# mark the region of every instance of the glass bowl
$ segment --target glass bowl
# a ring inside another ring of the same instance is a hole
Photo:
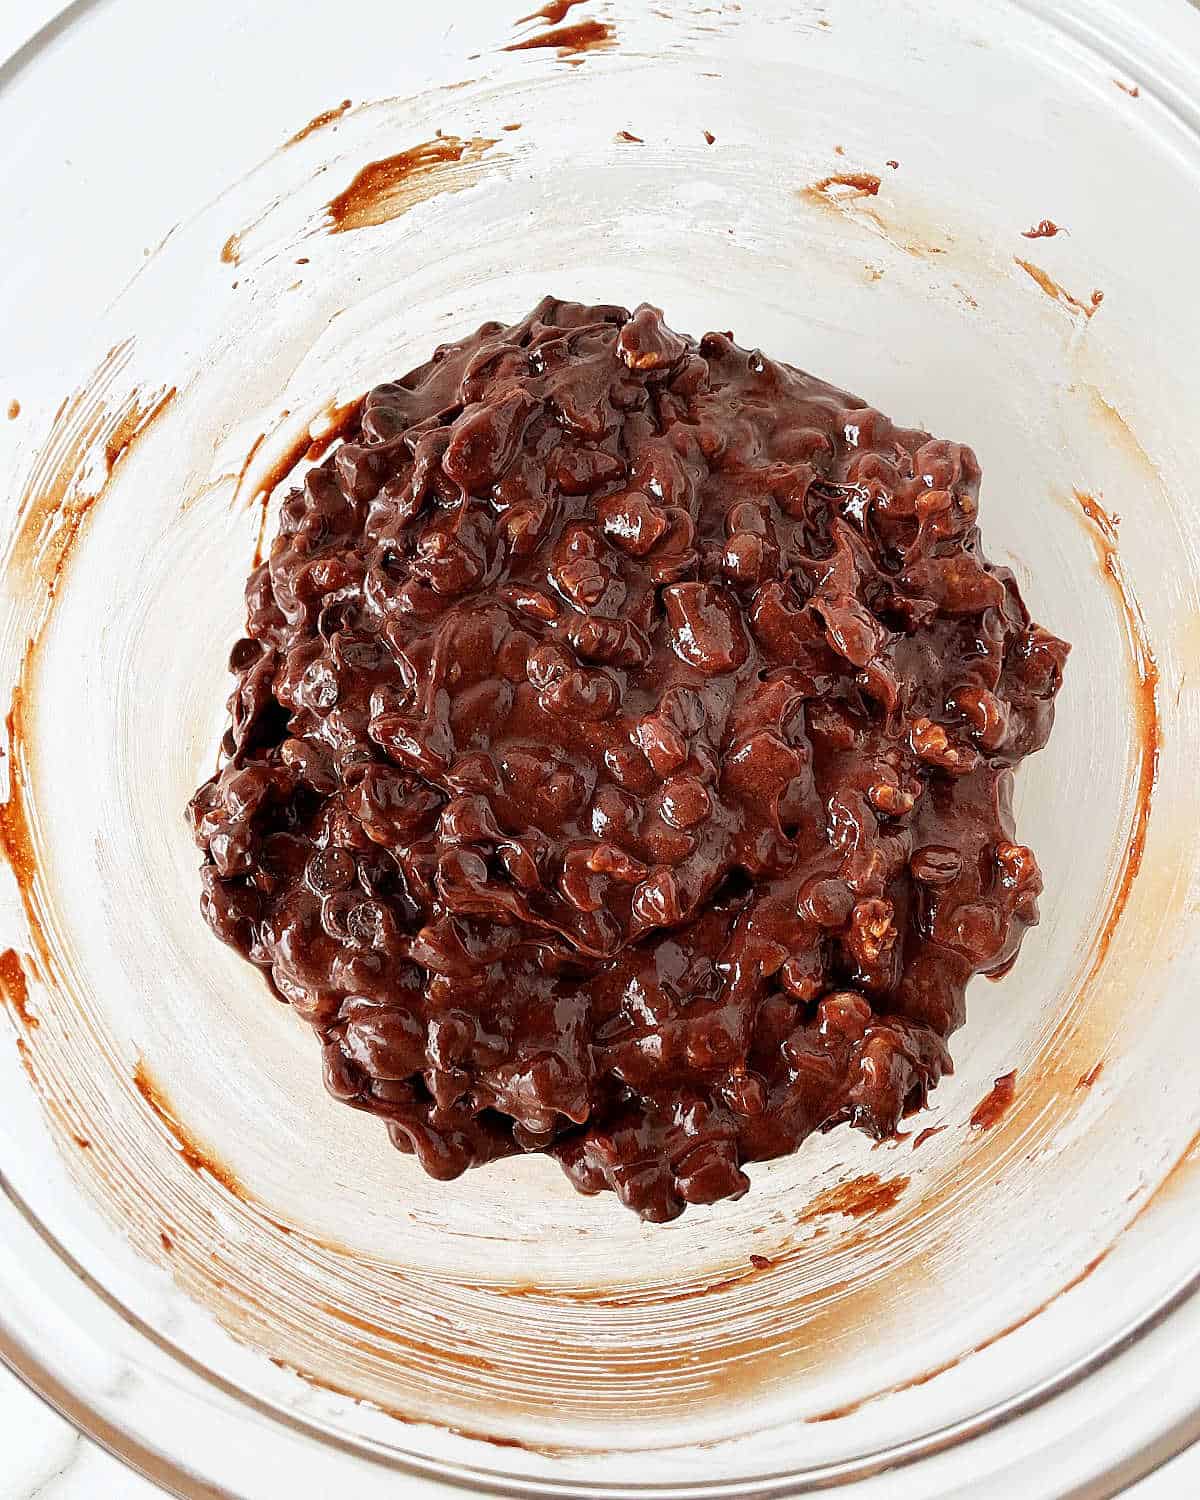
[[[5,256],[0,298],[13,420],[0,420],[6,550],[0,656],[10,695],[0,835],[8,855],[0,971],[15,1043],[1,1047],[0,1355],[90,1434],[181,1496],[267,1497],[462,1487],[521,1495],[760,1495],[834,1488],[866,1496],[1111,1494],[1200,1431],[1190,1357],[1200,1340],[1195,1255],[1200,807],[1194,788],[1200,702],[1200,518],[1190,490],[1200,466],[1200,304],[1192,291],[1200,220],[1200,19],[1171,0],[992,0],[987,4],[588,0],[525,20],[490,0],[438,7],[233,0],[199,8],[82,0],[0,71]],[[607,1201],[578,1198],[552,1162],[530,1156],[436,1184],[388,1146],[383,1128],[324,1097],[309,1031],[199,920],[197,858],[181,810],[214,763],[245,576],[290,468],[318,450],[343,404],[489,317],[516,319],[543,295],[659,304],[679,329],[720,328],[862,394],[900,421],[972,444],[983,462],[987,550],[1014,569],[1034,615],[1075,644],[1051,745],[1018,774],[1017,825],[1046,871],[1043,917],[1007,978],[973,985],[953,1075],[894,1142],[838,1130],[751,1174],[751,1193],[654,1228]],[[1015,1099],[990,1130],[971,1119],[996,1078],[1016,1069]]]

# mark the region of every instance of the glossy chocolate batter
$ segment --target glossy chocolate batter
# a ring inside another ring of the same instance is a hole
[[[977,527],[978,461],[968,448],[900,427],[860,400],[714,332],[697,342],[670,331],[655,308],[585,307],[548,298],[515,327],[489,323],[402,379],[371,390],[344,441],[287,496],[269,559],[247,582],[248,633],[231,654],[237,682],[222,768],[192,799],[207,919],[319,1033],[329,1090],[387,1121],[392,1141],[439,1179],[519,1150],[551,1153],[585,1194],[607,1189],[651,1221],[746,1191],[745,1163],[790,1153],[807,1134],[845,1120],[884,1138],[951,1067],[945,1040],[962,1021],[967,980],[1006,969],[1037,912],[1038,863],[1013,837],[1012,768],[1046,741],[1068,646],[1030,621],[1011,575],[982,558]]]

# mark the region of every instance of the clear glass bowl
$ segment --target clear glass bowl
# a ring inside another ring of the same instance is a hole
[[[0,73],[5,218],[0,310],[17,417],[0,425],[6,553],[0,661],[14,690],[1,831],[20,878],[5,882],[1,974],[18,1045],[1,1048],[0,1355],[94,1436],[183,1496],[392,1495],[397,1481],[528,1494],[764,1494],[840,1486],[851,1495],[1109,1494],[1195,1436],[1195,1253],[1200,851],[1195,771],[1200,706],[1200,518],[1190,489],[1200,468],[1200,305],[1192,286],[1200,231],[1200,19],[1183,3],[1095,0],[821,4],[588,1],[562,20],[589,24],[587,50],[503,49],[546,28],[483,0],[442,7],[234,0],[196,8],[111,0],[77,4]],[[659,1228],[572,1191],[553,1164],[531,1157],[434,1184],[388,1146],[382,1128],[323,1097],[310,1034],[199,921],[197,864],[181,809],[214,760],[246,575],[274,484],[344,402],[487,317],[517,318],[543,294],[661,305],[680,329],[721,328],[861,393],[899,420],[971,443],[982,458],[988,551],[1014,567],[1035,615],[1075,644],[1052,745],[1019,775],[1018,825],[1045,865],[1044,920],[1003,982],[974,986],[953,1076],[902,1140],[879,1146],[842,1129],[752,1174],[752,1193]],[[365,225],[334,235],[326,208],[366,164],[438,139],[433,166],[400,182]],[[1016,1100],[992,1130],[969,1125],[993,1079],[1016,1068]],[[874,197],[814,184],[861,171],[882,179]],[[1070,233],[1024,238],[1045,217]]]

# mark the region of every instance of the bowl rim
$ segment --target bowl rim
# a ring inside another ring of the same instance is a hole
[[[863,1455],[797,1470],[712,1482],[599,1483],[502,1472],[396,1450],[364,1437],[352,1438],[256,1395],[211,1370],[143,1320],[97,1280],[39,1219],[8,1177],[0,1169],[0,1228],[44,1251],[102,1309],[118,1317],[131,1340],[166,1358],[180,1378],[173,1397],[182,1415],[201,1393],[228,1415],[250,1416],[429,1486],[515,1498],[608,1496],[613,1500],[730,1500],[734,1497],[793,1495],[840,1487],[959,1448],[1047,1406],[1099,1372],[1129,1356],[1200,1293],[1200,1269],[1184,1278],[1155,1304],[1092,1351],[1028,1389],[958,1421]],[[1115,0],[1006,0],[1015,10],[1063,34],[1118,74],[1133,78],[1200,145],[1200,0],[1142,0],[1135,9]],[[0,1258],[0,1361],[33,1393],[116,1459],[183,1500],[240,1500],[237,1491],[216,1484],[133,1423],[116,1426],[89,1397],[84,1380],[56,1368],[9,1311],[16,1298]],[[1183,1416],[1155,1415],[1116,1469],[1080,1469],[1076,1495],[1111,1496],[1147,1476],[1200,1439],[1199,1390]],[[0,90],[6,89],[72,26],[116,0],[69,0],[0,64]],[[1163,1182],[1175,1171],[1178,1161],[1164,1171]]]

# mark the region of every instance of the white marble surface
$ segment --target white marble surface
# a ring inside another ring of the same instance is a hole
[[[165,1492],[128,1469],[84,1437],[24,1387],[13,1375],[0,1365],[0,1500],[154,1500]],[[1200,1444],[1125,1494],[1128,1500],[1191,1500],[1200,1494]],[[0,60],[10,55],[42,25],[62,9],[62,0],[0,0]]]
[[[0,1500],[113,1500],[161,1500],[164,1492],[128,1469],[89,1441],[26,1389],[6,1370],[0,1367]]]

